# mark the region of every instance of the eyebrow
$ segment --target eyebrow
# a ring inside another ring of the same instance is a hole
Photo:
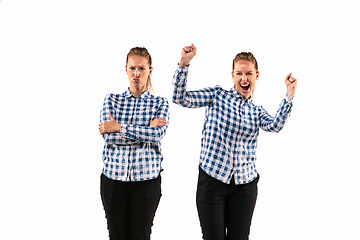
[[[240,71],[235,71],[235,73],[243,73]],[[253,71],[249,71],[245,73],[250,73],[251,72],[251,73],[255,71]]]
[[[128,65],[128,67],[134,67],[143,68],[147,68],[145,66],[141,65]]]

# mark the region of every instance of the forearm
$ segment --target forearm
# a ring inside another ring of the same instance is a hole
[[[135,140],[124,137],[118,132],[116,133],[106,133],[102,135],[103,138],[106,144],[127,145],[135,145],[140,143],[140,141]]]
[[[186,89],[187,81],[188,67],[183,67],[179,66],[176,70],[173,79],[173,94],[172,101],[175,103],[184,107],[188,107],[188,104],[186,104],[187,93]]]
[[[167,127],[167,124],[166,126],[158,127],[150,127],[134,125],[124,124],[123,123],[120,135],[124,138],[127,139],[134,141],[152,143],[156,143],[162,140],[162,139],[165,135]]]
[[[125,138],[140,142],[157,143],[165,136],[170,116],[169,107],[168,101],[165,98],[155,115],[153,120],[151,121],[149,126],[145,126],[129,124],[122,124],[120,135]]]
[[[279,108],[274,118],[273,118],[264,111],[264,114],[262,115],[261,122],[261,128],[266,131],[271,132],[278,132],[282,130],[288,119],[290,117],[293,104],[293,98],[286,96],[282,101],[279,106]]]

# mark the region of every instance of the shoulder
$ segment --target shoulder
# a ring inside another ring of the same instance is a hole
[[[258,105],[252,102],[249,105],[249,106],[252,110],[252,111],[258,115],[261,115],[265,113],[266,111],[262,105]]]
[[[235,98],[237,97],[233,95],[231,91],[225,89],[218,85],[217,84],[214,88],[213,86],[213,90],[215,93],[215,95],[219,96],[221,98],[227,98],[232,99],[230,98]]]
[[[211,92],[217,94],[223,93],[226,94],[226,90],[224,90],[221,86],[217,85],[213,87],[209,87],[202,89],[206,92]]]
[[[108,95],[107,93],[104,99],[104,104],[112,104],[110,105],[116,104],[122,102],[126,99],[124,95],[124,94],[113,93],[109,93]]]
[[[258,110],[262,110],[263,108],[263,106],[262,105],[258,105],[256,102],[255,104],[253,100],[252,100],[248,102],[248,106],[253,109]]]
[[[161,104],[165,103],[168,104],[168,102],[167,98],[159,96],[155,96],[151,94],[150,94],[148,98],[146,99],[149,101],[156,103]]]
[[[120,99],[124,97],[124,93],[121,94],[117,93],[108,93],[110,94],[106,94],[105,99],[111,99],[115,100]]]

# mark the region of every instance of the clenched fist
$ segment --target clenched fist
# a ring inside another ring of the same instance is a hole
[[[285,82],[287,89],[287,94],[289,97],[293,97],[295,96],[295,92],[297,87],[297,79],[295,79],[292,75],[292,73],[290,73],[290,74],[286,76],[285,81]]]
[[[188,66],[191,60],[196,54],[196,48],[193,44],[190,46],[186,46],[182,49],[181,54],[181,58],[179,64],[179,66]]]

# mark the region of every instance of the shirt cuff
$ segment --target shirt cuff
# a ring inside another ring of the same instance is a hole
[[[182,72],[188,72],[189,66],[190,65],[186,66],[180,66],[178,63],[178,69]]]
[[[292,103],[294,98],[295,97],[291,97],[286,94],[285,98],[287,102]]]

